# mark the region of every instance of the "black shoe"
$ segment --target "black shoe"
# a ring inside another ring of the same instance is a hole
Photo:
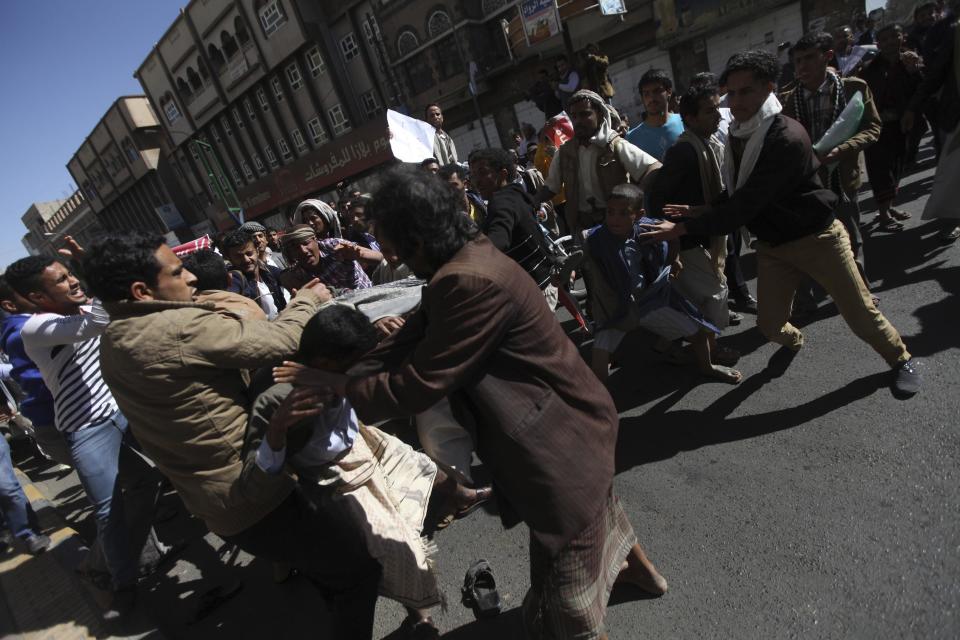
[[[743,315],[739,313],[732,310],[729,310],[728,324],[731,326],[736,326],[740,325],[743,319]]]
[[[136,587],[129,587],[115,590],[112,595],[111,601],[107,608],[102,615],[102,619],[107,622],[120,620],[130,614],[134,609],[136,605]]]
[[[584,289],[573,289],[571,288],[569,292],[570,296],[575,300],[579,302],[584,301],[587,297],[587,291]]]
[[[738,296],[733,299],[735,308],[739,310],[749,312],[755,314],[757,313],[757,300],[751,295],[748,294],[744,296]]]
[[[28,537],[24,541],[30,554],[35,556],[40,554],[47,550],[51,546],[51,541],[49,537],[43,534],[36,534]]]
[[[923,379],[920,369],[921,362],[914,358],[912,358],[898,366],[895,370],[895,376],[893,388],[896,393],[903,396],[913,396],[921,390]]]

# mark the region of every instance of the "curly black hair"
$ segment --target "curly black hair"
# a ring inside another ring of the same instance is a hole
[[[161,234],[141,232],[110,233],[96,242],[88,249],[83,261],[83,270],[89,291],[104,302],[115,302],[130,299],[130,286],[136,282],[143,282],[152,287],[156,286],[161,267],[155,256],[156,250],[166,242]]]
[[[59,261],[54,258],[46,256],[28,256],[11,263],[4,272],[7,282],[12,289],[25,298],[31,293],[42,291],[41,275],[46,268]]]
[[[773,54],[762,50],[750,50],[735,54],[729,59],[720,80],[720,85],[726,85],[731,73],[742,71],[751,71],[757,81],[775,83],[779,77],[780,67],[778,60]]]
[[[228,251],[235,248],[241,248],[245,246],[249,243],[254,243],[254,238],[252,234],[242,229],[235,229],[228,232],[221,238],[219,246],[222,251],[226,253]]]
[[[406,261],[416,255],[418,248],[422,249],[423,256],[433,267],[438,268],[478,234],[478,229],[469,217],[462,213],[462,197],[454,193],[445,182],[428,172],[408,167],[400,167],[381,174],[378,187],[374,191],[373,199],[367,211],[367,217],[375,223],[377,236],[383,235],[394,247],[400,259]]]
[[[377,345],[378,339],[376,330],[365,314],[351,306],[340,304],[334,304],[325,307],[312,317],[303,328],[296,357],[300,362],[307,363],[319,356],[340,360],[362,356]]]
[[[197,278],[196,287],[197,291],[216,290],[227,290],[229,285],[228,271],[224,259],[212,249],[201,249],[183,257],[182,262],[184,267]]]
[[[507,182],[512,182],[516,179],[517,169],[515,158],[515,154],[508,150],[501,148],[481,148],[471,152],[468,159],[470,164],[477,162],[485,162],[494,172],[498,173],[502,170],[507,170]]]
[[[824,53],[833,49],[834,43],[834,39],[831,34],[823,31],[815,31],[804,34],[790,49],[791,56],[795,52],[816,49]]]
[[[643,86],[659,83],[666,91],[672,91],[673,87],[673,82],[665,70],[652,68],[646,71],[641,77],[638,83],[638,89],[642,92]]]
[[[709,98],[719,93],[719,88],[715,81],[711,81],[704,77],[702,80],[692,82],[690,87],[684,91],[679,100],[678,113],[684,119],[696,117],[699,113],[701,100],[705,98]],[[713,74],[706,74],[713,78]]]

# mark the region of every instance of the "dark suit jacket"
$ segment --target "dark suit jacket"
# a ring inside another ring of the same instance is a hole
[[[346,394],[362,420],[373,422],[391,417],[412,416],[448,397],[458,419],[472,419],[478,453],[492,474],[503,511],[507,507],[529,525],[532,533],[553,555],[599,515],[613,479],[618,416],[607,390],[594,376],[545,303],[541,291],[517,263],[496,249],[486,237],[478,236],[441,267],[424,289],[421,309],[352,371]]]
[[[802,124],[779,113],[768,130],[754,168],[746,182],[729,197],[724,196],[698,217],[684,220],[687,233],[699,235],[719,235],[731,232],[744,225],[761,240],[776,245],[797,239],[825,229],[834,219],[833,209],[838,197],[830,190],[824,189],[818,175],[820,164],[812,150],[810,139]]]

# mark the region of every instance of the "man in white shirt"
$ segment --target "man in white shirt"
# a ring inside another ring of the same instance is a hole
[[[426,121],[435,128],[434,152],[434,156],[438,161],[438,166],[444,166],[448,164],[458,162],[457,152],[455,144],[452,138],[443,129],[444,118],[441,108],[438,104],[432,103],[427,106],[425,110],[425,117]]]
[[[249,298],[259,305],[266,315],[268,320],[273,320],[286,306],[289,296],[280,284],[278,278],[279,270],[262,263],[259,258],[255,238],[241,228],[227,234],[221,241],[221,247],[233,268],[241,273],[243,278],[235,277],[231,290]]]
[[[263,224],[255,221],[249,221],[240,226],[239,229],[248,233],[252,236],[259,259],[263,264],[280,269],[285,269],[287,266],[285,259],[280,251],[274,252],[269,245],[268,230]]]
[[[14,290],[39,309],[22,327],[21,334],[26,353],[37,366],[54,399],[56,426],[66,440],[74,466],[94,511],[99,541],[111,577],[113,600],[103,617],[111,619],[128,613],[134,606],[139,553],[148,536],[153,540],[151,523],[159,486],[149,467],[129,446],[128,425],[100,373],[99,349],[100,335],[110,318],[97,303],[87,307],[88,299],[78,280],[63,263],[48,257],[33,256],[13,262],[6,270],[7,281]]]

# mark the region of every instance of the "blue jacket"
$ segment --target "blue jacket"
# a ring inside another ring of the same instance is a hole
[[[46,386],[36,365],[27,355],[21,337],[21,328],[31,315],[28,314],[7,315],[0,325],[0,348],[8,357],[13,367],[11,375],[25,396],[19,407],[22,414],[37,425],[55,426],[55,415],[52,395]]]

